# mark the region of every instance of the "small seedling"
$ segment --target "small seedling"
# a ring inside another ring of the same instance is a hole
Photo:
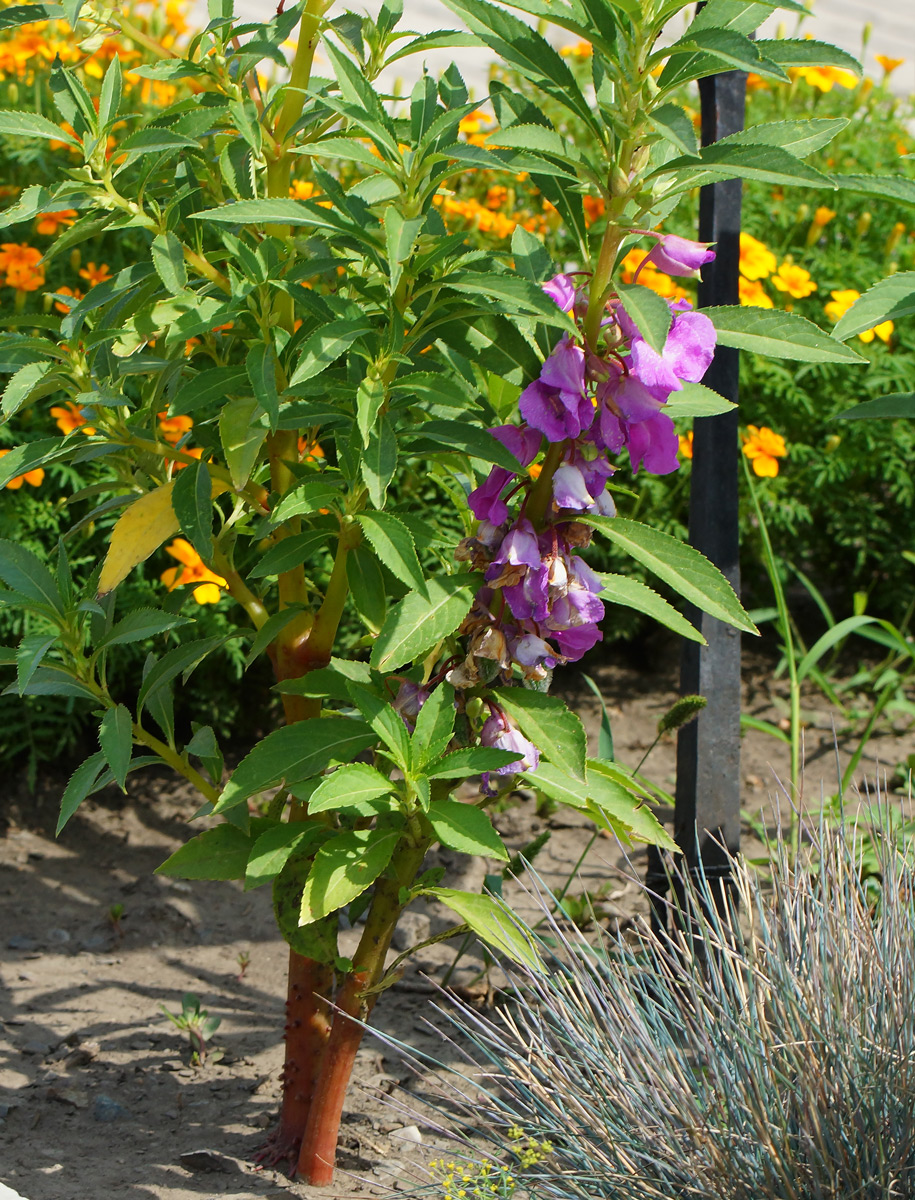
[[[238,953],[236,960],[239,970],[235,980],[242,983],[251,960],[250,952],[244,950]]]
[[[164,1005],[160,1006],[163,1012],[178,1029],[187,1032],[191,1050],[191,1061],[193,1066],[203,1065],[205,1061],[218,1062],[223,1056],[223,1051],[208,1049],[207,1044],[221,1023],[221,1018],[217,1016],[211,1017],[206,1010],[201,1008],[199,998],[191,993],[186,993],[182,998],[182,1008],[180,1014],[173,1013]]]
[[[123,936],[123,930],[121,925],[121,921],[124,916],[124,906],[120,902],[110,905],[107,916],[113,933],[119,941]]]

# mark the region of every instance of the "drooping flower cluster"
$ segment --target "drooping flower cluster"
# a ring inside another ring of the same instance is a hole
[[[467,639],[467,655],[447,676],[458,689],[487,683],[499,676],[507,683],[518,669],[529,684],[544,682],[557,664],[580,659],[600,638],[599,622],[603,615],[600,580],[576,552],[589,544],[592,529],[580,519],[586,515],[615,516],[615,507],[606,483],[616,470],[609,457],[627,450],[632,468],[662,474],[678,469],[678,440],[672,421],[663,410],[669,396],[688,382],[699,382],[710,364],[715,344],[714,326],[682,299],[670,303],[672,322],[663,350],[652,349],[618,299],[612,299],[603,315],[598,347],[588,345],[583,335],[565,334],[549,354],[538,376],[518,398],[522,425],[502,425],[490,431],[516,457],[522,472],[496,465],[467,501],[480,526],[459,545],[455,556],[483,573],[486,580],[462,629]],[[655,260],[669,272],[689,277],[714,256],[706,246],[671,237],[659,239]],[[544,290],[580,327],[588,313],[588,296],[571,275],[559,275],[544,285]],[[527,511],[531,493],[530,478],[544,438],[561,452],[552,451],[549,475],[535,487],[549,486],[548,504],[539,503],[535,520]]]

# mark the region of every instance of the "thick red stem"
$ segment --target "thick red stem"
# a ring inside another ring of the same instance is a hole
[[[309,1112],[297,1168],[297,1177],[314,1186],[326,1186],[333,1182],[336,1149],[345,1097],[364,1029],[360,1021],[367,1019],[371,1006],[360,994],[368,982],[367,973],[354,973],[348,977],[340,999],[327,1044],[319,1083]]]

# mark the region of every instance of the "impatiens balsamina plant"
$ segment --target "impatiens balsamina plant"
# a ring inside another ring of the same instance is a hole
[[[598,641],[605,600],[639,607],[694,640],[699,633],[651,588],[623,576],[595,575],[584,556],[598,530],[695,606],[748,632],[754,628],[722,576],[693,549],[615,512],[615,473],[676,469],[674,416],[713,415],[729,406],[700,383],[718,342],[813,361],[853,361],[856,355],[796,315],[755,309],[697,312],[614,275],[629,247],[650,245],[652,263],[679,277],[696,276],[715,248],[653,231],[692,187],[726,177],[833,187],[799,157],[828,141],[841,121],[777,122],[699,150],[691,119],[670,98],[683,83],[734,66],[782,80],[789,66],[856,65],[842,52],[812,41],[752,41],[748,36],[775,4],[710,0],[675,46],[654,45],[684,0],[526,0],[516,6],[593,42],[593,91],[582,92],[562,58],[528,24],[482,0],[448,0],[473,32],[416,35],[399,31],[400,5],[389,0],[375,22],[307,0],[261,24],[234,25],[231,0],[210,0],[210,22],[180,56],[171,48],[137,73],[187,89],[143,122],[125,110],[117,55],[92,96],[71,69],[58,66],[50,83],[62,125],[28,111],[0,113],[0,135],[61,140],[81,158],[54,187],[30,186],[4,218],[8,227],[69,208],[79,215],[51,249],[58,254],[102,233],[142,231],[150,253],[79,298],[56,295],[66,315],[20,314],[3,342],[12,373],[1,401],[6,420],[50,396],[82,417],[65,437],[22,441],[0,461],[0,484],[56,462],[93,463],[96,522],[118,512],[105,561],[87,578],[75,578],[62,545],[56,575],[17,545],[0,546],[4,602],[29,614],[16,661],[19,692],[87,696],[99,705],[99,749],[76,770],[62,798],[61,828],[87,795],[149,763],[169,764],[200,791],[207,826],[161,868],[172,875],[272,885],[278,926],[291,947],[281,1121],[264,1153],[316,1185],[331,1180],[339,1118],[364,1020],[391,978],[384,963],[397,918],[417,895],[440,899],[486,943],[530,965],[538,961],[496,897],[443,889],[422,863],[433,846],[508,860],[486,810],[519,778],[625,837],[673,845],[646,807],[640,784],[618,764],[588,760],[580,720],[547,691],[554,666],[576,660]],[[185,746],[176,741],[171,691],[227,640],[197,638],[170,598],[161,610],[118,611],[118,583],[165,544],[200,602],[223,594],[251,660],[269,654],[286,716],[228,775],[212,728],[199,726]],[[581,261],[558,271],[535,235],[516,229],[510,261],[471,251],[444,227],[433,202],[462,171],[527,172],[579,241]],[[574,144],[526,96],[494,83],[489,96],[500,126],[486,148],[461,139],[460,121],[475,108],[457,68],[419,78],[407,103],[381,96],[372,80],[405,55],[470,41],[500,55],[588,132]],[[63,11],[80,40],[123,30],[118,10],[66,0]],[[107,668],[111,648],[139,640],[151,646],[142,680],[117,680]],[[437,494],[442,527],[400,487],[409,469]],[[269,85],[255,69],[297,38],[292,70]],[[340,912],[366,921],[352,960],[337,951]],[[5,11],[6,22],[62,11],[35,3]],[[587,230],[582,197],[602,200],[606,217]],[[453,799],[457,784],[482,774],[478,799]],[[311,72],[319,39],[330,78]]]

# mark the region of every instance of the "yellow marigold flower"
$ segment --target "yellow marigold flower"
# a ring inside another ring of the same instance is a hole
[[[857,77],[853,72],[839,68],[828,66],[812,66],[790,69],[789,74],[792,78],[800,79],[824,93],[830,92],[835,84],[847,89],[856,88],[858,81]]]
[[[90,436],[96,433],[96,429],[87,423],[87,420],[82,411],[74,402],[68,401],[62,406],[51,406],[50,414],[63,434],[67,435],[78,429],[85,435]]]
[[[837,322],[860,297],[860,293],[854,289],[840,289],[831,291],[832,300],[824,306],[825,313],[833,322]],[[858,334],[858,339],[865,343],[873,342],[875,335],[886,343],[890,340],[894,329],[893,321],[886,321],[871,329],[865,330]]]
[[[160,580],[165,584],[169,593],[179,586],[193,585],[193,598],[199,605],[217,603],[221,597],[221,589],[229,587],[226,580],[206,567],[197,552],[189,542],[182,538],[175,538],[166,549],[166,553],[179,561],[179,567],[169,568],[160,575]]]
[[[42,483],[45,477],[45,473],[44,469],[39,467],[25,473],[10,480],[5,486],[7,490],[19,490],[26,482],[33,487],[39,487]],[[9,448],[4,448],[0,450],[0,458],[11,452]]]
[[[746,84],[748,92],[752,92],[769,88],[769,82],[757,73],[753,72],[749,72],[747,78]]]
[[[679,435],[678,440],[681,456],[685,459],[691,460],[693,457],[693,441],[694,435],[692,429],[685,435]]]
[[[741,305],[765,308],[774,308],[774,302],[765,290],[761,282],[757,280],[749,280],[741,276],[738,278],[739,300]]]
[[[605,214],[605,203],[603,198],[599,196],[583,195],[582,201],[586,225],[589,226]]]
[[[195,459],[202,459],[203,448],[190,448],[184,447],[181,451]],[[184,469],[189,464],[183,461],[175,459],[172,464],[172,469],[173,473]]]
[[[74,209],[63,210],[45,213],[39,216],[36,223],[36,232],[43,235],[52,236],[56,234],[60,226],[67,227],[73,225],[78,212]]]
[[[493,124],[493,120],[483,109],[477,109],[470,113],[460,120],[459,125],[459,132],[467,135],[479,133]]]
[[[91,260],[86,266],[78,271],[79,276],[88,282],[89,286],[93,287],[100,283],[104,282],[111,278],[111,273],[109,268],[105,263],[98,266]]]
[[[749,425],[747,434],[743,436],[743,453],[751,461],[754,473],[761,477],[776,477],[779,471],[778,458],[787,456],[787,450],[784,438],[769,428]]]
[[[297,179],[292,181],[289,190],[290,197],[302,200],[307,200],[312,198],[316,193],[316,188],[313,182],[306,180],[301,180]]]
[[[314,464],[325,458],[325,454],[320,444],[316,441],[310,441],[304,437],[299,437],[298,442],[298,451],[300,459],[307,463]]]
[[[825,206],[820,206],[816,209],[812,220],[814,225],[822,227],[834,219],[837,214],[836,210],[832,210]]]
[[[886,76],[888,76],[906,61],[904,58],[896,58],[881,54],[874,55],[878,64],[880,64],[884,71]]]
[[[66,285],[62,285],[56,289],[55,295],[71,297],[74,303],[83,298],[83,292],[78,289],[73,289]],[[59,299],[54,302],[55,310],[64,314],[68,313],[73,306],[73,303],[68,303],[64,300]]]
[[[505,186],[499,185],[493,185],[488,188],[486,193],[485,204],[487,208],[494,211],[500,209],[505,203],[508,197],[508,190]]]
[[[181,439],[193,426],[193,419],[186,415],[169,416],[166,410],[158,413],[159,429],[161,435],[170,445],[175,446]]]
[[[817,290],[817,284],[812,280],[809,272],[787,260],[779,266],[777,273],[771,279],[773,286],[778,290],[786,293],[796,299],[804,298]]]
[[[585,59],[591,57],[592,53],[592,46],[589,41],[581,40],[574,44],[563,46],[560,50],[560,54],[565,57],[570,57],[578,59]]]
[[[768,277],[776,270],[776,259],[774,254],[760,241],[746,233],[740,232],[739,271],[746,279],[757,280]]]

